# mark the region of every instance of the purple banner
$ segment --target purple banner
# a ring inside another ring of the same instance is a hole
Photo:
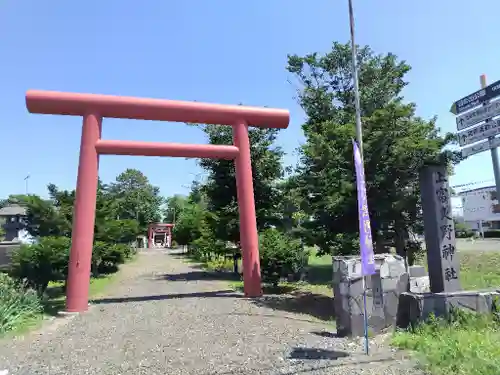
[[[371,230],[370,217],[368,207],[365,180],[364,167],[359,148],[355,140],[353,140],[354,159],[356,175],[356,177],[359,223],[360,247],[360,251],[362,267],[362,276],[371,275],[375,273],[375,266],[372,235]]]

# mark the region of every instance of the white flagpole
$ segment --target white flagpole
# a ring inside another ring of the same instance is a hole
[[[360,153],[362,163],[364,162],[363,151],[363,139],[361,119],[360,97],[359,90],[359,83],[357,65],[357,51],[355,41],[355,31],[354,16],[352,0],[348,0],[349,15],[350,33],[352,60],[352,72],[354,87],[355,113],[356,125],[356,138]],[[363,274],[362,278],[363,290],[364,318],[365,350],[365,352],[368,356],[369,352],[368,329],[368,321],[366,297],[366,278]]]

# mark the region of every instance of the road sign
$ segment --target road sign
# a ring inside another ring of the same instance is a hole
[[[458,133],[459,143],[461,147],[478,142],[489,137],[493,137],[500,134],[500,120],[497,119],[477,126],[462,132]]]
[[[499,147],[500,145],[500,138],[495,138],[493,139],[484,141],[472,146],[464,148],[461,151],[464,158],[468,157],[475,154],[485,151],[492,148]]]
[[[478,123],[499,115],[500,115],[500,99],[484,106],[477,108],[461,115],[456,118],[457,130],[460,131],[468,128]]]
[[[450,112],[457,115],[486,102],[500,95],[500,80],[499,80],[473,93],[454,102],[450,108]]]

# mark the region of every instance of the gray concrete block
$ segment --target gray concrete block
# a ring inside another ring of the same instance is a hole
[[[361,278],[361,264],[358,257],[354,256],[344,256],[340,257],[333,257],[333,282],[336,283],[349,278]]]
[[[398,311],[399,295],[396,291],[392,291],[394,292],[389,292],[383,297],[385,297],[385,301],[384,308],[385,314],[390,321],[389,325],[391,325],[395,323],[395,319]]]
[[[398,295],[404,292],[407,292],[409,287],[409,275],[406,273],[404,273],[399,276],[398,281],[397,291],[396,291]]]
[[[375,256],[376,274],[367,279],[366,288],[366,305],[369,329],[375,333],[395,324],[398,308],[399,295],[408,290],[409,278],[402,258],[391,254],[380,254]],[[334,302],[338,334],[342,336],[358,336],[364,334],[364,319],[363,284],[361,275],[361,263],[359,257],[334,257],[333,261],[334,277],[333,283],[334,295]]]
[[[406,273],[406,269],[403,257],[391,254],[386,257],[386,261],[381,264],[380,271],[381,278],[388,278],[399,277],[401,274]]]
[[[384,291],[388,291],[397,290],[398,288],[399,281],[399,277],[397,278],[393,278],[395,277],[391,278],[387,278],[381,279],[382,284],[382,288]]]
[[[457,308],[480,313],[491,313],[493,310],[493,303],[494,299],[500,297],[500,293],[497,291],[484,292],[476,291],[457,291],[459,292],[437,293],[402,293],[399,297],[399,304],[396,322],[397,326],[402,328],[406,328],[411,325],[425,320],[432,314],[438,317],[445,316],[448,314],[451,308]]]

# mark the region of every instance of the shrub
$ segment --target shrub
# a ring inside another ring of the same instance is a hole
[[[111,243],[129,244],[135,241],[140,232],[138,220],[131,220],[127,219],[125,220],[106,220],[101,223],[101,225],[96,225],[95,238],[96,241],[101,241]]]
[[[455,229],[456,237],[459,238],[468,238],[473,237],[474,233],[465,223],[455,220]]]
[[[215,259],[207,262],[207,266],[206,264],[207,269],[218,272],[227,271],[232,271],[234,267],[233,263],[232,261],[225,258],[221,258],[219,257]]]
[[[131,248],[129,245],[122,243],[118,244],[111,244],[108,248],[107,252],[103,258],[103,260],[116,265],[119,265],[124,263],[126,259],[130,257],[131,253]]]
[[[101,241],[95,241],[92,254],[92,264],[91,268],[93,276],[97,276],[100,274],[106,274],[114,272],[118,269],[118,265],[122,264],[132,253],[132,249],[127,244],[111,244]]]
[[[500,238],[500,230],[489,230],[484,232],[484,237],[487,238]]]
[[[9,275],[19,280],[24,280],[28,286],[36,290],[40,297],[44,293],[50,281],[65,281],[67,276],[69,256],[69,252],[71,241],[68,237],[42,237],[38,243],[29,245],[21,245],[19,249],[15,250],[12,255],[12,260]]]
[[[35,291],[18,282],[14,279],[3,273],[0,273],[0,333],[2,334],[18,327],[25,321],[38,315],[42,310],[42,305]]]
[[[217,257],[225,251],[225,244],[218,240],[214,237],[212,231],[203,231],[200,237],[193,241],[189,249],[194,258],[201,261],[206,262],[210,261]]]
[[[459,238],[470,238],[474,236],[474,232],[471,230],[456,230],[456,237]],[[485,236],[486,238],[486,235]]]
[[[286,234],[275,229],[267,229],[259,235],[261,269],[263,281],[271,284],[276,287],[281,279],[293,274],[300,272],[303,266],[307,264],[308,252],[303,250],[299,240],[293,238]]]

